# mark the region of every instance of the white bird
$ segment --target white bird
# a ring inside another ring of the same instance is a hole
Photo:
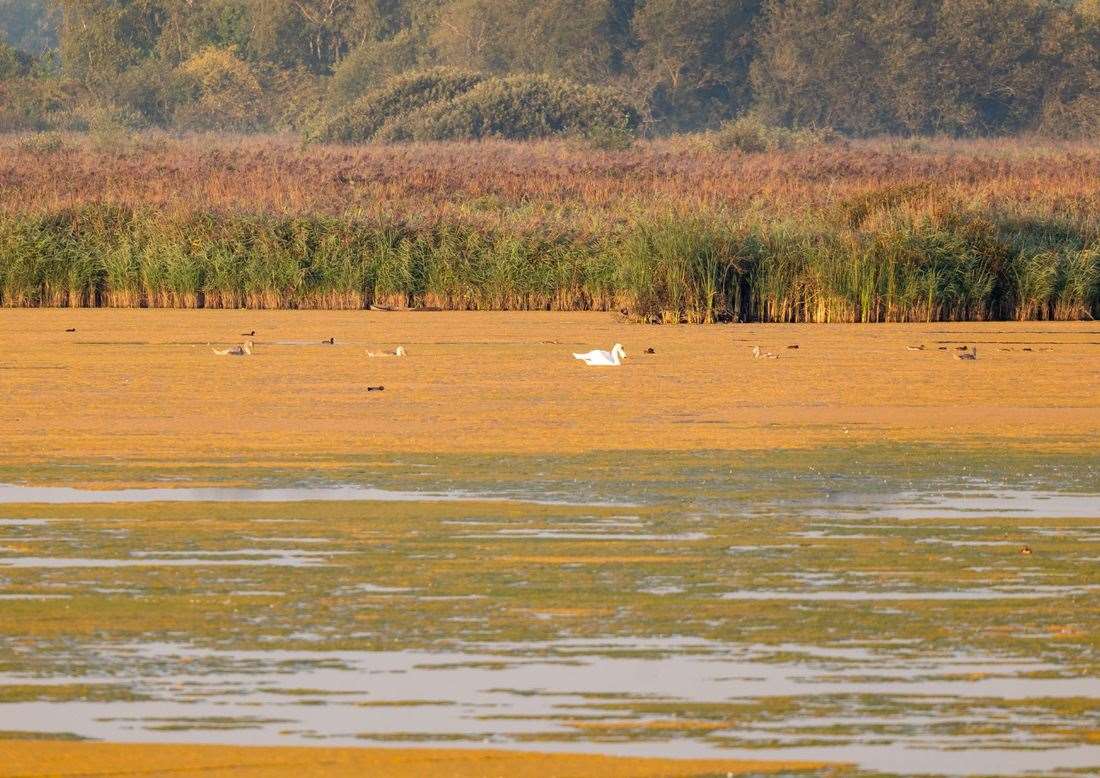
[[[406,350],[403,346],[399,346],[392,351],[388,351],[378,352],[368,351],[368,357],[374,358],[377,357],[403,357],[407,356]]]
[[[251,339],[241,344],[224,350],[212,349],[214,354],[224,356],[244,356],[253,354],[254,343]]]
[[[612,347],[611,351],[595,350],[585,353],[574,353],[573,357],[578,360],[582,361],[589,366],[620,366],[627,355],[622,345],[617,343]]]

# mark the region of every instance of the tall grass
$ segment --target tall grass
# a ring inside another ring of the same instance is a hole
[[[728,320],[783,322],[858,322],[1015,319],[1079,319],[1100,316],[1100,248],[1075,235],[1037,245],[1034,238],[974,215],[900,208],[882,212],[853,227],[822,220],[723,219],[700,216],[639,217],[602,236],[496,232],[464,223],[420,226],[346,218],[171,214],[109,206],[89,206],[41,215],[0,215],[0,304],[7,306],[94,306],[300,308],[358,309],[372,304],[489,310],[606,310],[625,307],[643,321],[700,323]]]
[[[628,310],[641,320],[657,322],[765,321],[852,322],[1006,319],[1082,319],[1100,316],[1100,145],[946,140],[853,142],[750,153],[718,150],[704,138],[640,142],[628,149],[605,153],[576,142],[427,144],[396,147],[313,145],[303,148],[277,138],[204,137],[187,140],[140,134],[126,149],[106,151],[70,135],[45,150],[0,136],[0,305],[353,309],[374,305],[467,309]]]

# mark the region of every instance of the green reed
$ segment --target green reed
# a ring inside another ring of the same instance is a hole
[[[37,214],[0,214],[0,304],[7,306],[68,306],[356,309],[372,305],[491,310],[627,310],[644,321],[701,323],[726,320],[855,322],[1011,319],[1084,319],[1100,315],[1100,247],[1095,238],[1060,225],[1003,220],[956,206],[883,198],[886,204],[783,218],[754,215],[736,219],[712,214],[644,216],[592,234],[562,232],[560,228],[490,229],[463,222],[422,224],[327,216],[288,217],[164,212],[98,205]]]

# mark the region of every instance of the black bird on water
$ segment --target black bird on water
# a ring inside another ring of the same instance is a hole
[[[656,353],[655,349],[651,347],[645,350],[645,354],[647,354],[651,355]]]
[[[335,339],[334,337],[330,337],[330,338],[321,342],[324,344],[331,345],[335,345]]]
[[[241,333],[241,337],[254,337],[257,331],[253,330],[248,333]]]
[[[67,333],[74,333],[77,331],[76,328],[69,328],[64,331]]]
[[[366,388],[368,392],[379,392],[384,391],[384,386],[370,386]]]

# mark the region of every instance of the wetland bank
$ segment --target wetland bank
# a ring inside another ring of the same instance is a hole
[[[646,327],[618,322],[605,314],[80,310],[1,310],[0,533],[0,714],[6,774],[56,774],[93,760],[156,772],[176,761],[213,776],[226,764],[254,764],[257,775],[290,775],[305,758],[331,766],[330,774],[416,775],[430,759],[459,775],[723,775],[729,772],[982,775],[1086,773],[1100,764],[1097,644],[1100,549],[1099,332],[1093,324]],[[631,356],[619,371],[592,371],[570,359],[577,347],[619,340]],[[207,348],[254,329],[256,355],[228,362]],[[409,349],[403,360],[369,360],[365,351],[400,343]],[[978,345],[978,362],[955,361],[951,348]],[[752,358],[756,343],[782,354],[776,361]]]

